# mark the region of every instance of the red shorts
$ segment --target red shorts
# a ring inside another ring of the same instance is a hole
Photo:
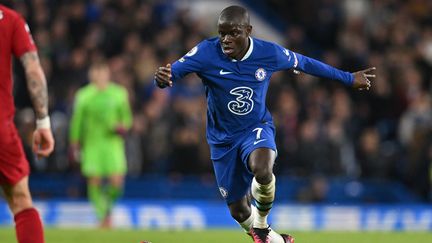
[[[13,122],[8,122],[0,121],[0,184],[6,184],[13,185],[20,181],[23,177],[28,176],[30,171],[29,164],[25,156],[24,150],[19,136],[16,128]]]

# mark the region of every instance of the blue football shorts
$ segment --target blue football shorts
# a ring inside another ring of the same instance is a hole
[[[211,158],[212,160],[216,178],[221,195],[226,200],[227,204],[232,203],[241,199],[249,192],[253,176],[248,165],[248,159],[250,154],[257,148],[268,148],[277,151],[275,141],[275,130],[273,125],[269,123],[258,124],[258,125],[236,137],[232,143],[220,145],[210,145]]]

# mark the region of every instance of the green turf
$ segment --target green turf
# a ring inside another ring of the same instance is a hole
[[[153,243],[230,243],[250,243],[251,241],[248,237],[239,230],[217,230],[195,231],[166,231],[116,230],[109,231],[103,230],[59,229],[48,228],[46,231],[46,243],[137,243],[141,240],[147,240]],[[296,243],[409,243],[432,243],[432,232],[415,232],[411,233],[397,232],[320,232],[295,232]],[[13,228],[0,228],[0,243],[16,243]]]

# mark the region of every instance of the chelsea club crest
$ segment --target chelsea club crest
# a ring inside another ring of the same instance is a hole
[[[255,73],[255,76],[258,81],[263,81],[266,77],[266,73],[265,69],[261,68],[258,68]]]

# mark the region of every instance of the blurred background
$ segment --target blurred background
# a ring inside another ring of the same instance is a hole
[[[432,127],[431,87],[432,75],[432,2],[428,0],[308,0],[297,1],[275,0],[212,1],[198,0],[15,0],[14,7],[27,19],[35,40],[48,81],[52,124],[56,142],[55,153],[47,159],[36,161],[29,151],[34,120],[21,67],[15,64],[16,123],[22,135],[32,170],[30,181],[31,190],[45,216],[46,222],[55,224],[62,211],[52,213],[49,206],[72,202],[86,202],[86,188],[77,163],[70,160],[67,138],[74,96],[77,89],[88,83],[87,70],[92,61],[102,55],[108,58],[113,81],[127,88],[134,117],[132,129],[126,137],[128,174],[122,203],[117,209],[123,213],[137,206],[149,211],[150,219],[118,213],[122,226],[171,227],[169,218],[177,202],[191,206],[186,214],[201,214],[202,224],[189,223],[187,227],[237,226],[230,219],[216,185],[205,137],[206,102],[201,82],[197,76],[190,75],[170,89],[159,90],[153,86],[155,68],[177,60],[203,39],[217,35],[216,28],[217,16],[223,8],[232,4],[244,5],[250,12],[254,36],[277,42],[287,48],[351,72],[375,66],[377,75],[369,92],[354,92],[336,81],[326,80],[303,74],[295,75],[290,71],[276,73],[272,78],[266,102],[273,115],[277,130],[278,157],[275,168],[277,179],[277,205],[272,215],[276,226],[303,229],[325,228],[326,222],[334,222],[334,228],[361,229],[371,227],[367,219],[375,216],[375,227],[386,229],[409,229],[408,225],[432,229],[431,191]],[[212,204],[225,214],[220,222],[206,220]],[[285,222],[281,217],[294,214],[303,216],[296,222]],[[356,217],[351,224],[341,219],[354,213]],[[9,223],[7,217],[0,212],[0,223]],[[156,217],[156,212],[166,214],[166,218]],[[70,219],[63,224],[80,224]],[[315,210],[328,205],[329,210]],[[330,221],[318,220],[322,216]]]

